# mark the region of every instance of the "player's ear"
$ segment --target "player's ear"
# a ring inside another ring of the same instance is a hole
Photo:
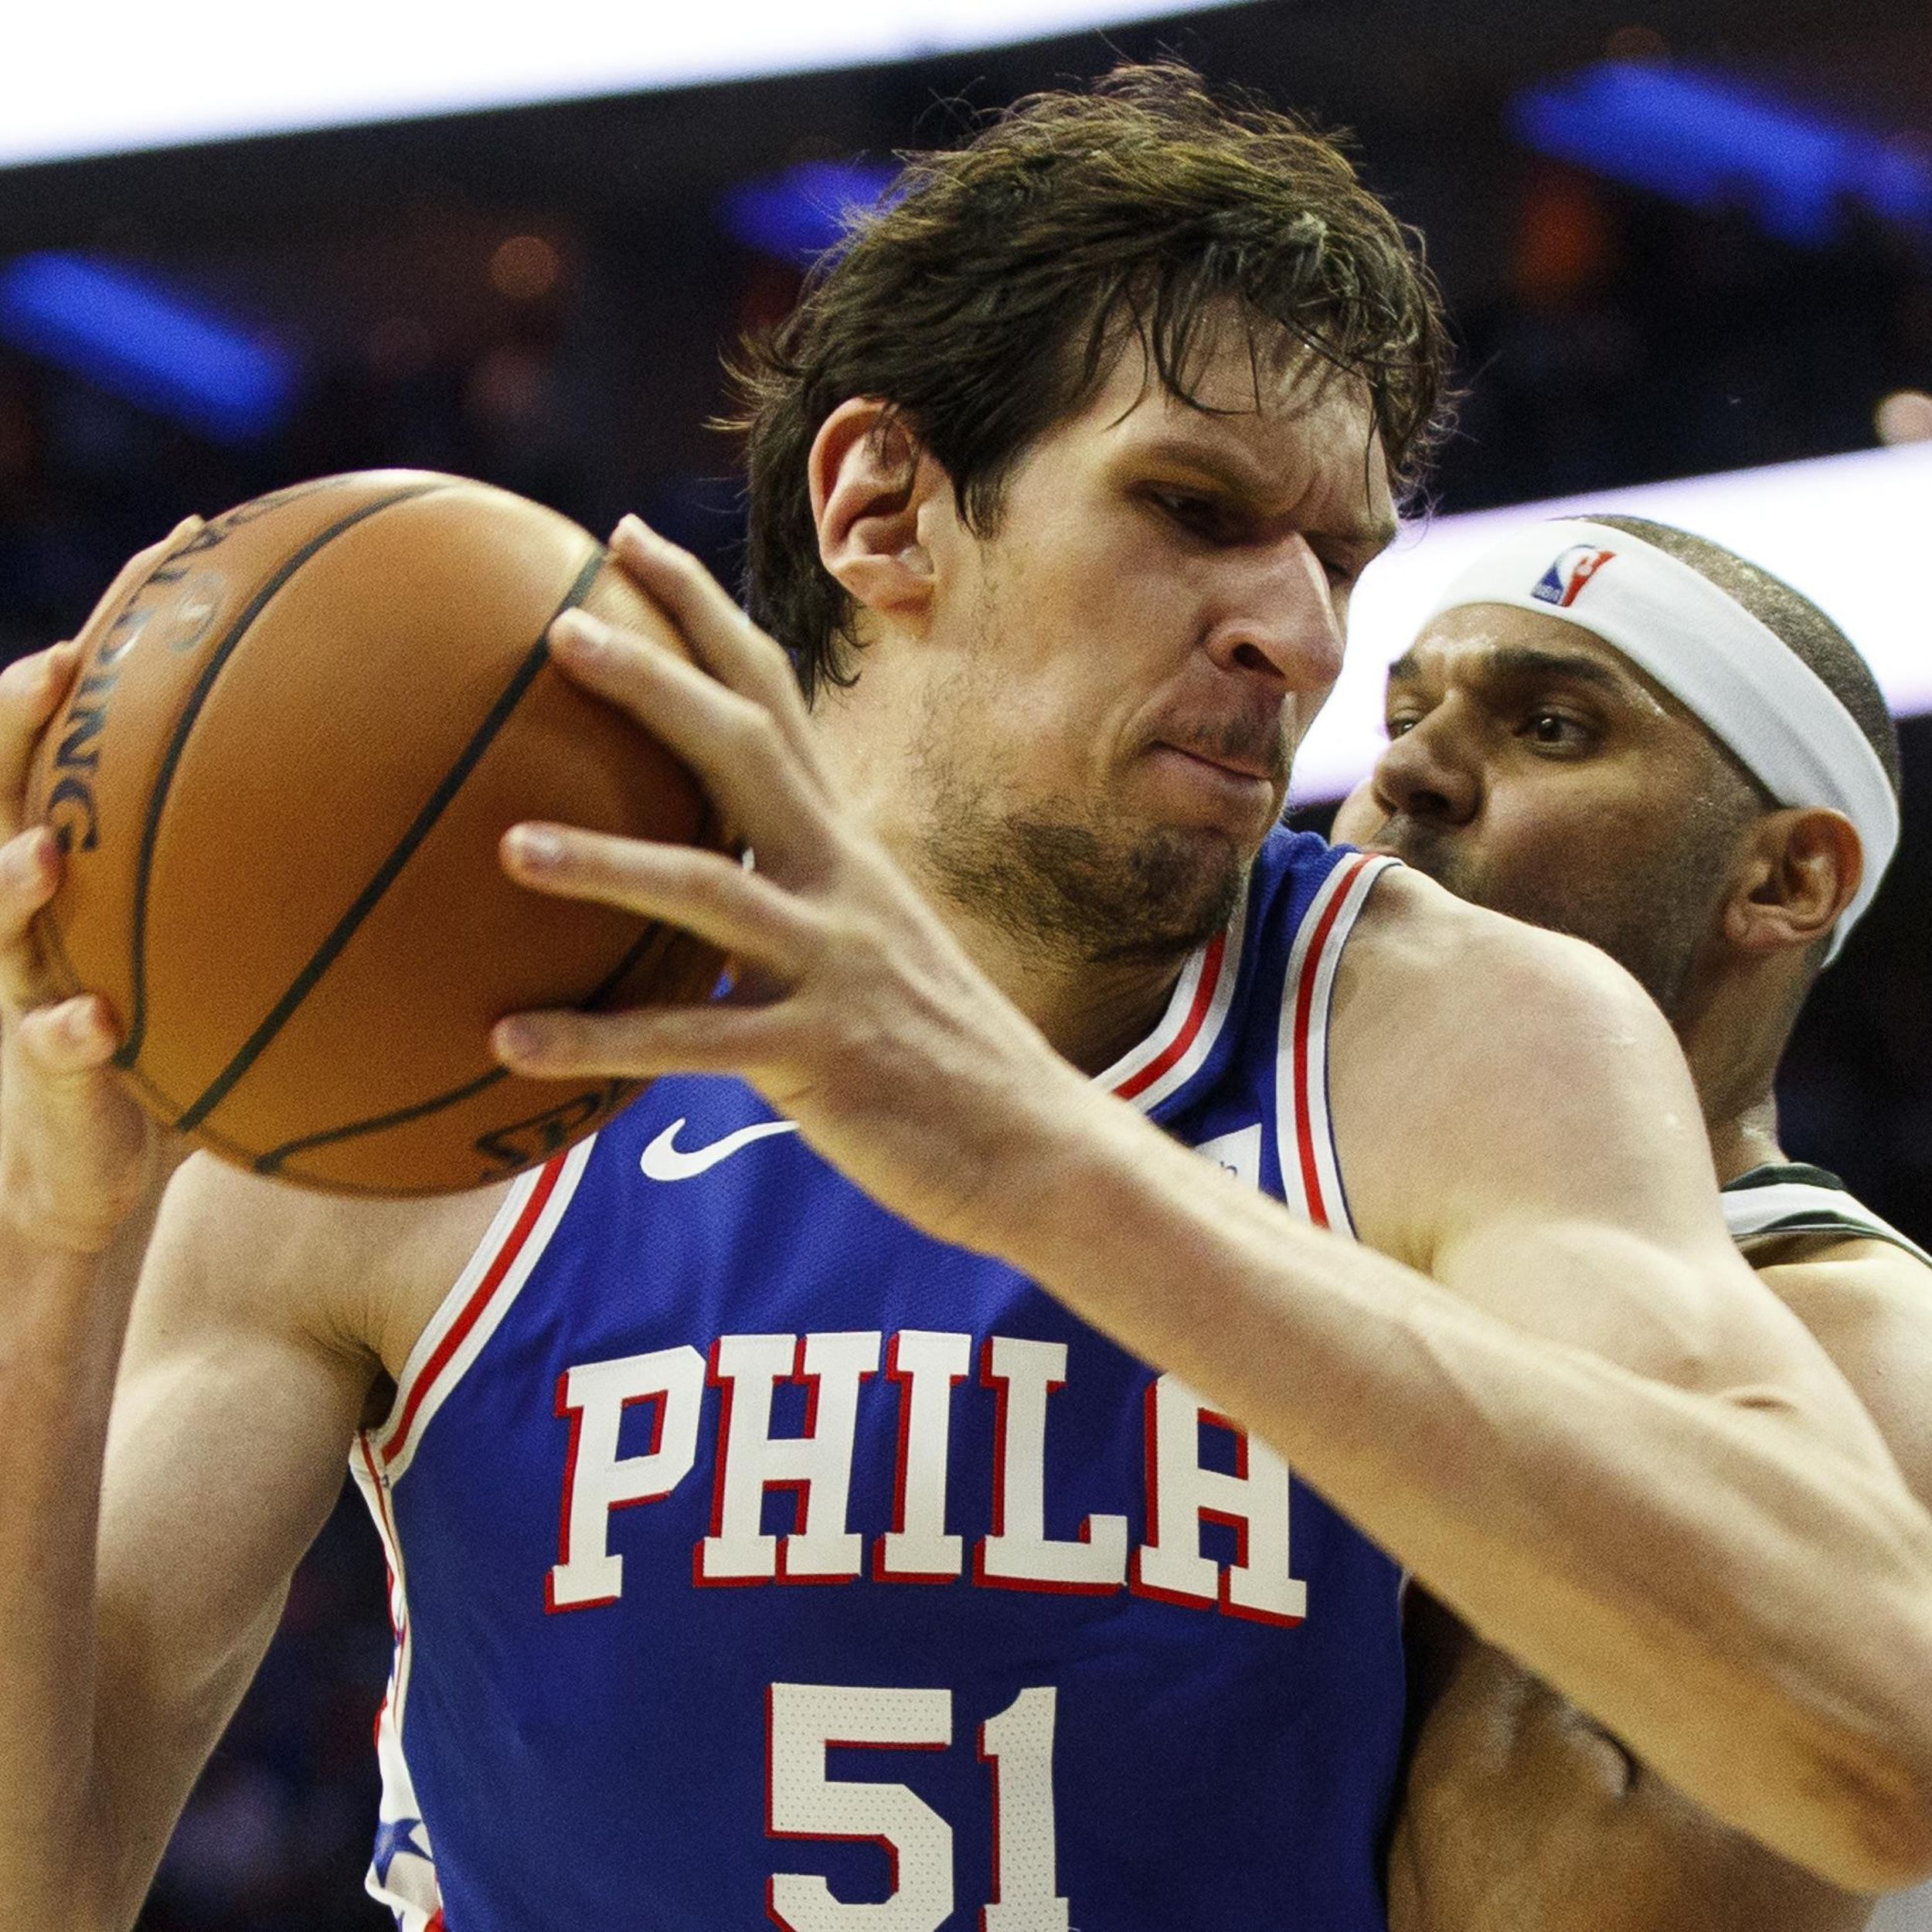
[[[942,490],[950,501],[951,482],[890,406],[876,398],[852,398],[842,403],[825,420],[815,439],[808,461],[808,481],[821,559],[826,568],[860,607],[876,611],[912,614],[930,601],[933,560],[921,536],[921,512]]]
[[[1855,894],[1862,874],[1862,845],[1856,832],[1844,814],[1825,808],[1792,808],[1765,814],[1755,823],[1747,837],[1737,879],[1723,912],[1726,937],[1739,950],[1760,954],[1808,947],[1827,934]]]

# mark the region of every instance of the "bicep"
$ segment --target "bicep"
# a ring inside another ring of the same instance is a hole
[[[246,1240],[244,1229],[211,1224],[206,1177],[192,1177],[164,1214],[137,1295],[115,1397],[104,1475],[98,1543],[99,1762],[103,1801],[111,1808],[131,1884],[145,1882],[194,1780],[250,1681],[274,1629],[291,1573],[335,1502],[372,1364],[317,1338],[303,1318],[298,1274],[303,1245]]]
[[[1766,1389],[1838,1418],[1848,1442],[1863,1436],[1855,1403],[1800,1325],[1753,1279],[1725,1231],[1705,1129],[1687,1067],[1662,1016],[1630,978],[1594,949],[1546,934],[1485,927],[1464,971],[1436,976],[1434,998],[1365,1006],[1363,1067],[1396,1059],[1400,1081],[1342,1070],[1367,1088],[1338,1098],[1338,1121],[1355,1120],[1355,1149],[1344,1148],[1363,1236],[1529,1337],[1571,1345],[1641,1376],[1701,1393]]]
[[[1389,1866],[1391,1932],[1856,1932],[1870,1913],[1870,1902],[1831,1888],[1713,1820],[1641,1766],[1581,1713],[1493,1648],[1469,1638],[1461,1647],[1418,1730]]]

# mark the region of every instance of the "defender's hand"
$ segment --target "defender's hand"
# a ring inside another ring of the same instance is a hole
[[[53,897],[62,878],[60,849],[49,827],[26,823],[24,797],[33,749],[70,692],[80,660],[80,648],[70,641],[16,661],[0,673],[0,1214],[29,1243],[81,1253],[101,1251],[175,1157],[110,1066],[120,1041],[114,1015],[98,995],[63,997],[33,930],[34,917]],[[96,610],[117,600],[164,555],[201,527],[193,518],[124,566]]]
[[[979,971],[882,846],[842,800],[821,757],[787,655],[747,619],[698,562],[627,518],[613,540],[615,555],[684,637],[697,663],[573,612],[551,634],[559,663],[582,684],[632,715],[690,766],[736,835],[754,851],[755,871],[716,853],[544,825],[515,827],[504,842],[511,876],[536,889],[610,903],[690,930],[731,956],[734,997],[703,1006],[599,1015],[557,1012],[511,1015],[495,1036],[498,1055],[517,1070],[544,1077],[720,1071],[740,1074],[800,1127],[819,1151],[883,1204],[944,1239],[985,1244],[985,1208],[1048,1181],[1038,1151],[1094,1100],[1087,1085]]]

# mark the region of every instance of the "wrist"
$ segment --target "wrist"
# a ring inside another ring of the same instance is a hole
[[[985,1163],[984,1181],[965,1206],[965,1226],[953,1237],[958,1243],[998,1257],[1036,1280],[1045,1281],[1057,1273],[1057,1257],[1070,1240],[1083,1241],[1086,1217],[1080,1209],[1107,1193],[1107,1176],[1133,1164],[1133,1143],[1158,1131],[1064,1062],[1059,1072],[1029,1087],[1022,1104],[1004,1124],[995,1155]]]

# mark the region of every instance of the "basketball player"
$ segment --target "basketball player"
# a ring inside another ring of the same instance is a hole
[[[1546,523],[1509,539],[1469,566],[1389,675],[1389,749],[1337,818],[1336,838],[1396,854],[1465,898],[1597,942],[1641,980],[1673,1022],[1698,1085],[1731,1231],[1766,1283],[1813,1332],[1863,1399],[1915,1493],[1932,1501],[1932,1263],[1820,1170],[1790,1163],[1778,1142],[1773,1079],[1791,1026],[1815,975],[1876,887],[1896,832],[1897,741],[1882,696],[1855,648],[1820,611],[1771,575],[1704,538],[1640,519],[1617,515]],[[1872,1903],[1827,1886],[1715,1822],[1520,1667],[1418,1597],[1410,1623],[1427,1709],[1391,1865],[1395,1932],[1564,1932],[1583,1922],[1604,1932],[1851,1932],[1869,1919]],[[1794,753],[1817,767],[1807,777],[1791,770]]]
[[[1,854],[0,1350],[0,1901],[8,1924],[128,1925],[178,1808],[269,1638],[287,1577],[353,1459],[389,1552],[397,1663],[379,1730],[384,1789],[370,1884],[406,1930],[781,1925],[821,1932],[1284,1927],[1375,1932],[1402,1716],[1399,1563],[1723,1818],[1840,1884],[1889,1886],[1932,1866],[1932,1528],[1830,1362],[1730,1246],[1682,1056],[1641,991],[1594,950],[1464,906],[1416,872],[1273,833],[1292,747],[1337,673],[1349,587],[1379,545],[1434,407],[1440,337],[1403,235],[1332,150],[1273,114],[1215,106],[1185,75],[1161,70],[1032,102],[912,175],[759,364],[751,444],[757,608],[801,655],[805,679],[690,560],[627,523],[615,547],[704,667],[578,619],[554,630],[557,661],[688,760],[756,864],[539,825],[508,837],[504,862],[534,891],[612,900],[702,934],[733,955],[731,997],[695,1009],[507,1017],[497,1051],[546,1077],[655,1081],[606,1132],[505,1186],[425,1203],[328,1199],[192,1159],[143,1239],[165,1148],[105,1070],[116,1035],[102,1002],[52,999],[28,924],[60,869],[45,832],[10,824]],[[16,815],[27,746],[58,707],[72,658],[56,651],[0,676],[0,795]]]

